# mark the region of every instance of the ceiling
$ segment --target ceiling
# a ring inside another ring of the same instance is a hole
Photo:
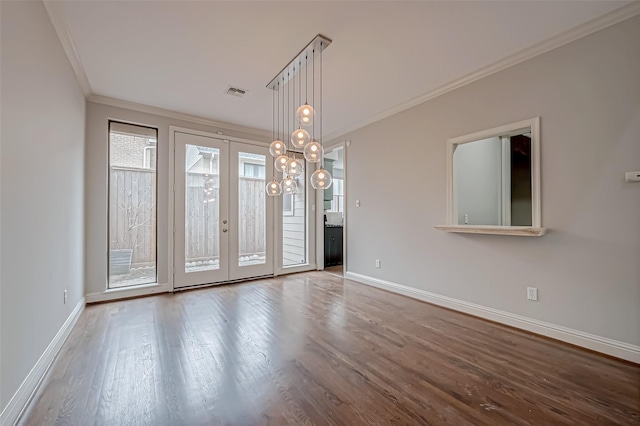
[[[292,2],[82,1],[50,3],[66,26],[93,94],[129,101],[222,122],[270,131],[272,123],[272,93],[264,86],[319,32],[334,41],[324,52],[324,134],[339,135],[342,131],[356,127],[461,78],[623,6],[629,2],[601,1],[419,2],[392,1],[386,2],[346,1]],[[242,99],[223,94],[229,84],[249,91]]]

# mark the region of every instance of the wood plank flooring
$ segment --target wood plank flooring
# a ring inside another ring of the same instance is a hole
[[[324,268],[324,272],[326,272],[336,276],[343,277],[344,276],[343,271],[343,265],[335,265],[337,266],[332,266]]]
[[[598,355],[543,338],[345,280],[326,273],[316,272],[91,306],[87,307],[21,422],[26,425],[250,425],[577,425],[640,424],[640,367]]]

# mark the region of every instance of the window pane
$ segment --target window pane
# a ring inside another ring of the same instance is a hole
[[[219,214],[220,207],[219,202],[219,165],[220,153],[218,149],[186,144],[185,185],[185,273],[220,269],[219,255],[220,257]]]
[[[266,263],[266,225],[265,170],[266,156],[262,155],[240,152],[239,156],[238,205],[238,250],[239,266],[246,266]]]
[[[282,219],[283,223],[283,267],[296,266],[307,263],[307,239],[306,208],[306,167],[304,173],[296,179],[297,185],[297,193],[292,196],[287,196],[283,193],[283,215]],[[304,157],[301,155],[295,155],[304,163]]]
[[[152,283],[156,283],[156,185],[157,129],[114,122],[109,122],[109,225],[108,280],[110,288]]]

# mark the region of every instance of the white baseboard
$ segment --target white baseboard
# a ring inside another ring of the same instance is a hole
[[[493,321],[538,334],[615,357],[636,363],[640,363],[640,346],[630,344],[557,325],[468,302],[395,283],[351,272],[346,272],[345,278],[374,287],[386,290],[450,309]]]
[[[162,284],[154,284],[142,285],[129,288],[124,288],[110,289],[103,292],[86,294],[86,303],[92,303],[109,301],[134,297],[171,292],[173,291],[171,284],[167,283]]]
[[[44,377],[76,323],[85,306],[85,300],[83,297],[75,307],[72,312],[36,363],[0,415],[0,426],[5,426],[14,425],[18,420],[40,385]]]

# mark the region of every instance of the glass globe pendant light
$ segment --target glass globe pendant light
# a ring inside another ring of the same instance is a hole
[[[321,168],[315,171],[311,176],[310,181],[311,179],[311,184],[314,189],[326,189],[330,187],[332,183],[332,176],[328,171],[321,167]]]
[[[279,125],[279,106],[277,107],[278,113],[278,117],[277,121],[278,125],[278,133],[275,132],[276,125],[275,124],[276,118],[275,87],[272,92],[273,94],[272,101],[273,107],[273,111],[272,115],[274,120],[272,133],[273,141],[270,145],[269,149],[271,156],[277,157],[275,164],[276,168],[279,163],[277,159],[281,157],[285,158],[286,163],[286,157],[284,157],[286,150],[285,144],[279,138],[279,134],[280,130]],[[267,183],[265,187],[265,191],[268,196],[273,197],[280,196],[282,193],[282,185],[275,178],[275,170],[272,180]],[[279,83],[278,85],[278,92],[279,90]]]
[[[286,167],[286,172],[289,176],[294,177],[294,178],[299,176],[303,173],[304,169],[303,163],[295,157],[291,157],[286,164],[285,169]]]
[[[287,150],[286,145],[280,140],[278,139],[273,141],[270,145],[269,150],[270,154],[274,157],[278,157],[285,154]]]
[[[323,146],[315,140],[305,146],[304,151],[304,157],[308,162],[312,163],[316,163],[320,161],[322,157],[323,153]]]
[[[305,126],[305,127],[313,125],[314,118],[315,112],[312,106],[305,103],[298,108],[296,112],[297,119],[301,126]]]
[[[275,159],[274,166],[276,171],[280,173],[285,173],[286,171],[286,165],[290,158],[285,155],[280,155]]]
[[[268,182],[265,188],[267,195],[272,196],[278,196],[282,194],[282,187],[280,183],[276,179],[272,179],[272,180]]]
[[[282,184],[282,191],[286,194],[295,194],[297,191],[297,184],[295,179],[288,175],[287,175],[285,179],[283,179]]]
[[[303,148],[309,143],[311,138],[309,132],[301,128],[300,128],[296,130],[291,134],[291,142],[295,148]]]

